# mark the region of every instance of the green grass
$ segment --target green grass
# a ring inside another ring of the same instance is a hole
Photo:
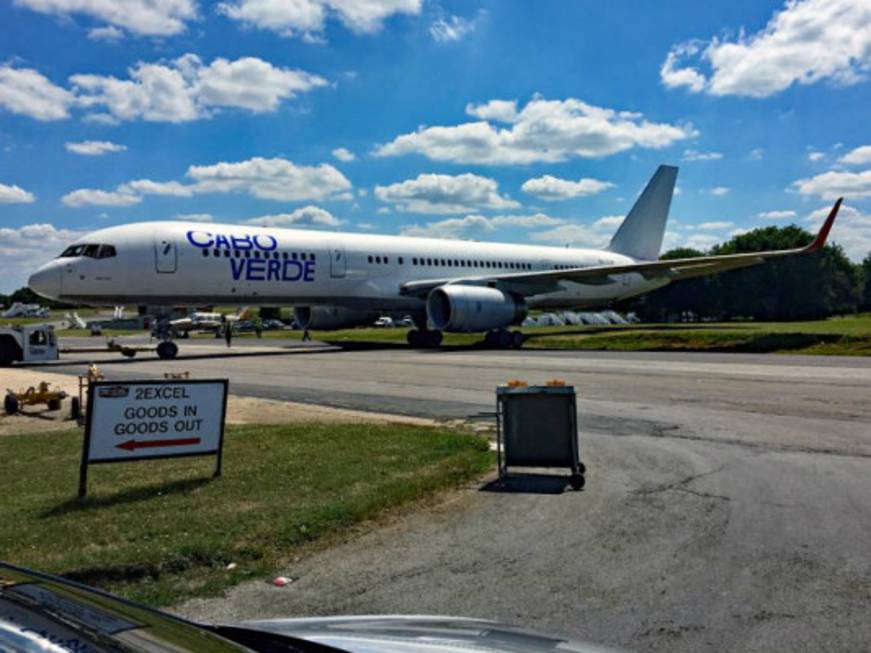
[[[826,320],[795,322],[744,322],[681,324],[637,324],[633,325],[540,327],[520,329],[527,335],[525,348],[633,351],[705,351],[814,354],[821,355],[871,355],[871,312],[859,315],[831,318]],[[312,331],[313,339],[339,344],[365,343],[404,344],[408,328],[362,328],[326,332]],[[482,334],[445,334],[444,346],[475,346],[483,342]],[[263,338],[302,338],[299,331],[266,331]],[[239,336],[253,338],[253,333]]]
[[[214,458],[193,458],[91,466],[88,499],[82,504],[75,499],[82,437],[80,432],[0,437],[0,458],[4,467],[3,499],[0,503],[0,559],[69,577],[155,605],[168,605],[192,596],[213,595],[240,581],[270,575],[304,546],[331,541],[358,524],[483,474],[493,463],[485,440],[463,432],[414,425],[329,425],[246,426],[227,429],[223,477],[213,480]],[[225,569],[231,561],[239,565],[232,571]]]

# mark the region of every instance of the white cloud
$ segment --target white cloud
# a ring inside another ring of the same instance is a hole
[[[33,203],[36,199],[34,194],[16,185],[7,185],[0,182],[0,204],[7,203]]]
[[[748,159],[752,160],[757,161],[762,159],[764,155],[764,148],[753,148],[748,155]]]
[[[75,14],[82,14],[141,36],[167,36],[177,34],[186,30],[185,22],[197,18],[197,6],[195,0],[14,0],[15,4],[42,13],[64,16]]]
[[[475,29],[482,14],[479,14],[477,17],[470,19],[454,15],[444,16],[438,18],[429,26],[429,32],[434,41],[441,43],[459,41]]]
[[[341,161],[346,162],[354,161],[356,157],[352,152],[347,149],[343,147],[340,147],[332,150],[332,155],[337,159]]]
[[[36,70],[25,68],[15,68],[8,64],[2,64],[0,68],[0,106],[13,113],[25,115],[40,121],[60,120],[69,117],[69,108],[76,101],[72,93],[53,83]]]
[[[576,197],[594,195],[614,186],[614,184],[590,178],[582,178],[577,181],[566,180],[547,175],[530,179],[523,183],[521,188],[525,193],[533,195],[545,200],[562,200]]]
[[[825,156],[824,152],[814,151],[810,151],[807,156],[808,160],[812,162],[816,162],[824,158]]]
[[[55,257],[68,246],[70,242],[82,235],[81,232],[56,228],[50,224],[31,224],[16,228],[0,228],[0,288],[0,292],[9,292],[25,285],[28,276],[39,267]]]
[[[845,196],[853,198],[871,197],[871,170],[861,171],[862,172],[831,171],[809,178],[797,180],[790,187],[803,195],[815,195],[824,199],[835,199],[841,196]]]
[[[176,214],[175,219],[182,221],[197,222],[206,223],[214,221],[214,217],[208,213],[191,213],[187,214]]]
[[[398,210],[415,213],[438,213],[443,214],[460,213],[474,209],[510,209],[518,207],[519,203],[499,194],[497,182],[492,179],[467,173],[462,175],[421,174],[416,178],[385,186],[376,186],[374,190],[375,196],[382,201],[397,205]]]
[[[68,151],[82,155],[97,156],[109,153],[119,152],[127,150],[126,146],[107,141],[83,141],[81,142],[66,142],[65,147]]]
[[[92,40],[102,40],[112,42],[116,42],[123,38],[124,34],[122,30],[112,26],[101,27],[93,28],[88,31],[88,38]]]
[[[671,88],[684,86],[693,92],[704,92],[717,96],[730,95],[766,97],[784,90],[795,83],[806,85],[825,80],[844,85],[856,83],[864,78],[871,65],[871,6],[867,0],[788,0],[782,9],[774,14],[764,29],[749,36],[742,30],[735,40],[715,37],[708,42],[694,41],[673,46],[660,69],[662,83]],[[698,68],[704,64],[711,69],[707,75]]]
[[[140,179],[128,182],[119,186],[117,190],[122,193],[134,195],[150,195],[184,197],[189,197],[193,195],[195,189],[190,185],[184,185],[177,181],[159,182],[146,179]]]
[[[839,159],[840,162],[846,164],[867,164],[871,163],[871,145],[866,145],[855,148]]]
[[[388,207],[379,207],[376,211],[376,213],[380,215],[384,215],[392,213],[392,210]]]
[[[688,149],[683,152],[682,160],[689,162],[694,161],[702,161],[719,160],[724,156],[718,152],[705,152],[692,149]]]
[[[420,127],[416,132],[400,135],[390,142],[376,147],[374,156],[393,156],[417,153],[438,161],[500,165],[563,161],[572,157],[602,157],[637,147],[658,149],[698,134],[692,127],[649,122],[640,114],[597,107],[576,99],[548,100],[536,96],[518,112],[513,102],[492,101],[482,105],[468,105],[465,111],[481,120],[452,126]],[[509,123],[509,127],[497,127],[487,120]]]
[[[758,213],[757,217],[761,219],[778,220],[792,218],[796,216],[796,212],[792,210],[772,210]]]
[[[337,227],[345,222],[337,218],[323,208],[310,205],[295,210],[290,213],[279,214],[263,216],[247,220],[246,223],[263,226],[274,227],[284,226],[303,227]]]
[[[709,249],[723,240],[723,238],[721,237],[709,234],[700,234],[696,233],[689,236],[684,242],[684,246],[703,251]]]
[[[841,206],[838,217],[831,232],[831,241],[841,245],[849,257],[855,261],[860,261],[871,252],[871,214],[864,213],[855,207],[846,204]],[[831,210],[831,206],[824,206],[808,214],[807,221],[816,223],[812,230],[817,230],[822,222],[828,215]]]
[[[204,166],[191,166],[186,175],[195,181],[195,193],[215,192],[246,192],[256,198],[287,201],[321,200],[351,189],[351,182],[332,165],[304,166],[279,158],[267,159],[257,157],[233,164],[225,162]]]
[[[139,196],[123,192],[118,192],[106,191],[95,189],[82,188],[71,192],[63,196],[61,200],[63,204],[76,208],[92,205],[101,206],[114,206],[118,207],[129,206],[139,203],[143,199]]]
[[[730,188],[723,186],[718,186],[710,189],[709,192],[711,195],[719,197],[727,194],[730,192]]]
[[[331,199],[353,199],[348,191],[352,188],[351,182],[332,165],[304,166],[279,158],[267,159],[256,157],[247,160],[231,163],[227,162],[189,167],[186,176],[190,181],[186,184],[176,180],[164,181],[155,181],[148,179],[133,180],[119,185],[115,191],[79,189],[64,196],[61,200],[69,206],[100,205],[127,206],[140,202],[145,195],[184,197],[212,193],[246,193],[256,198],[283,201],[305,201]]]
[[[702,230],[721,230],[730,228],[734,227],[734,223],[727,221],[711,221],[707,222],[703,222],[695,225],[696,228]]]
[[[619,215],[613,215],[611,216],[605,216],[597,220],[594,224],[595,227],[610,228],[615,230],[621,225],[625,218],[625,216]]]
[[[601,248],[607,245],[613,234],[598,229],[594,226],[572,223],[566,223],[551,229],[531,234],[531,240],[557,244],[591,248]]]
[[[231,61],[219,57],[206,67],[197,55],[187,54],[172,61],[163,63],[137,63],[128,70],[129,79],[87,74],[73,75],[70,79],[80,105],[106,112],[90,114],[92,119],[111,122],[136,120],[182,122],[208,117],[221,108],[240,108],[256,113],[274,111],[282,101],[327,83],[324,79],[301,70],[278,68],[270,63],[254,57],[246,57]]]
[[[510,227],[517,227],[527,229],[538,227],[562,224],[563,220],[540,213],[529,215],[502,215],[490,217],[474,214],[459,218],[450,218],[421,225],[410,225],[403,228],[400,234],[408,236],[457,239],[462,238],[468,238],[484,232],[491,232],[499,228]]]
[[[379,32],[385,19],[397,14],[418,15],[422,6],[422,0],[295,0],[291,1],[261,0],[232,0],[218,4],[218,11],[230,18],[251,27],[272,31],[286,37],[299,36],[308,41],[321,42],[326,22],[329,17],[337,18],[354,33],[371,34]]]

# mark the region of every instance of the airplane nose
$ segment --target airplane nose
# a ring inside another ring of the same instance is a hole
[[[61,293],[61,271],[60,267],[50,263],[36,271],[29,279],[28,283],[28,287],[36,293],[48,299],[58,299]]]

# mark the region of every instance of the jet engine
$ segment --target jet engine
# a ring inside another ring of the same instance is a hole
[[[443,331],[463,332],[484,331],[503,328],[513,324],[520,324],[527,314],[526,302],[520,297],[490,287],[448,284],[435,288],[429,293],[426,304],[428,320],[434,328]]]
[[[296,320],[303,329],[322,330],[334,330],[372,324],[378,318],[381,313],[346,308],[337,306],[304,306],[294,308],[294,313]]]

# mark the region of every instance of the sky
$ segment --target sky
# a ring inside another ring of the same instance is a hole
[[[752,228],[793,223],[814,232],[837,196],[845,195],[845,205],[830,237],[855,261],[871,252],[871,6],[868,0],[817,0],[648,3],[480,0],[0,0],[0,293],[21,287],[31,271],[89,230],[144,220],[189,220],[586,247],[605,246],[649,177],[661,163],[681,166],[663,249],[684,245],[703,250]]]

